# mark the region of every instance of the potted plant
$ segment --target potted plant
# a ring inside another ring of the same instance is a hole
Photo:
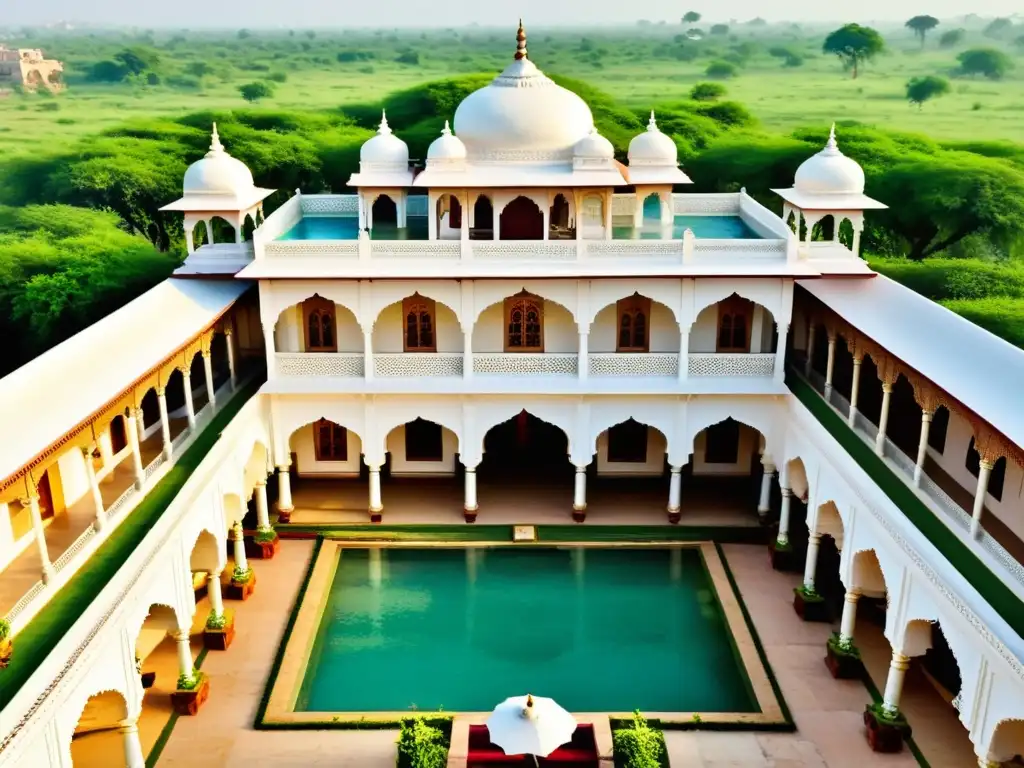
[[[240,600],[245,601],[253,593],[256,581],[255,572],[249,567],[243,568],[236,566],[232,573],[231,580],[225,589],[225,596],[230,599]]]
[[[901,751],[904,740],[911,735],[911,729],[902,713],[898,711],[891,713],[885,710],[881,703],[866,706],[863,718],[866,728],[868,742],[873,751],[883,753],[895,753]]]
[[[232,642],[235,635],[234,617],[233,612],[225,611],[218,616],[211,611],[206,622],[203,635],[204,647],[209,650],[216,650],[220,651],[227,650]]]
[[[0,618],[0,669],[5,669],[8,665],[13,654],[13,642],[10,636],[10,622],[5,618]]]
[[[175,712],[181,715],[190,716],[196,714],[209,696],[209,678],[202,672],[196,669],[190,678],[183,675],[179,676],[176,689],[171,695],[172,706]]]
[[[825,622],[829,621],[828,609],[823,596],[816,592],[813,586],[802,585],[794,589],[794,601],[793,605],[796,612],[804,621],[819,622]]]
[[[279,538],[275,529],[269,527],[264,529],[258,529],[252,539],[253,543],[250,556],[260,559],[272,559],[278,550],[279,544]]]
[[[148,689],[152,687],[155,681],[156,673],[155,671],[143,672],[142,666],[143,664],[142,660],[136,655],[135,661],[137,672],[140,676],[143,689]]]
[[[827,641],[825,662],[833,677],[837,679],[859,679],[863,673],[863,665],[859,651],[851,640],[843,641],[839,633],[833,633]]]
[[[778,539],[773,539],[770,548],[770,560],[772,569],[783,572],[799,572],[803,569],[791,545],[788,541],[783,543],[778,541]]]

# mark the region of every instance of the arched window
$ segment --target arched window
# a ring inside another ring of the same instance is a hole
[[[648,441],[648,427],[631,419],[612,427],[608,429],[608,462],[621,463],[643,463],[647,461]]]
[[[750,301],[734,296],[719,303],[718,332],[716,351],[722,353],[748,353],[750,348],[749,335],[753,305]]]
[[[730,418],[722,422],[708,427],[705,433],[705,453],[704,462],[708,464],[737,464],[739,454],[739,440],[740,434],[739,423]]]
[[[632,297],[620,300],[617,304],[618,329],[617,340],[617,352],[649,352],[649,323],[651,302],[648,298],[636,294]]]
[[[986,492],[999,502],[1001,499],[1005,478],[1007,461],[1005,457],[1000,457],[994,464],[990,474]],[[980,455],[975,446],[975,440],[973,436],[970,441],[965,459],[965,466],[972,475],[978,477],[980,470]]]
[[[305,338],[305,348],[307,352],[337,352],[337,344],[335,320],[335,306],[333,302],[319,296],[315,296],[303,302]]]
[[[435,303],[432,299],[423,298],[418,293],[403,300],[403,315],[405,320],[404,352],[436,352],[435,315]]]
[[[524,291],[505,300],[506,335],[505,352],[544,352],[543,333],[543,300]]]
[[[347,428],[325,419],[321,419],[314,423],[314,440],[315,460],[320,461],[347,461]]]

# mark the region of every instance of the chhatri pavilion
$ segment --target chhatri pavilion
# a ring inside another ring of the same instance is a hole
[[[871,749],[899,748],[907,721],[931,765],[1019,766],[1024,751],[1024,352],[879,274],[859,253],[865,215],[887,206],[867,196],[862,167],[842,152],[842,132],[822,134],[823,148],[800,164],[790,188],[773,190],[780,215],[746,192],[692,193],[675,144],[653,112],[618,158],[585,101],[544,74],[530,58],[521,26],[512,62],[450,114],[423,159],[412,157],[384,113],[343,194],[295,193],[275,209],[214,125],[209,151],[187,168],[180,197],[163,210],[183,215],[188,256],[171,278],[0,380],[0,402],[8,429],[0,442],[0,767],[145,766],[157,742],[172,752],[221,699],[245,695],[236,680],[217,679],[216,666],[264,633],[257,616],[279,615],[255,686],[274,668],[257,715],[276,729],[318,723],[304,710],[301,684],[328,598],[312,598],[344,573],[348,547],[371,548],[358,610],[372,611],[377,627],[397,603],[427,612],[429,600],[411,586],[394,605],[376,592],[401,576],[406,535],[435,547],[700,546],[734,645],[743,656],[757,705],[743,719],[816,744],[822,759],[787,765],[882,765]],[[776,624],[800,636],[814,672],[794,672]],[[447,765],[474,765],[458,706]],[[855,701],[853,717],[816,721],[831,707],[814,695]],[[197,740],[194,765],[242,764]],[[609,714],[581,708],[601,748]],[[466,551],[467,584],[484,578],[483,554]],[[252,745],[268,750],[284,730],[251,732]],[[877,688],[875,706],[861,682],[838,679],[865,670]],[[821,745],[841,733],[853,764]],[[659,713],[663,721],[693,722],[693,712]],[[202,728],[220,733],[235,727],[211,717]],[[651,709],[643,701],[624,701],[616,712]],[[584,574],[582,554],[573,556],[573,573]],[[236,235],[213,242],[225,223]],[[299,732],[310,745],[321,731]]]

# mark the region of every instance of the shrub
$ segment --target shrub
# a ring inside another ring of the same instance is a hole
[[[238,89],[243,98],[247,101],[251,102],[255,102],[261,99],[272,96],[274,92],[273,86],[266,82],[258,81],[241,85]]]
[[[738,68],[734,63],[722,60],[717,60],[710,63],[704,72],[706,76],[717,79],[725,79],[733,77],[738,73]]]
[[[613,734],[613,742],[616,765],[622,768],[661,768],[666,756],[663,734],[659,731],[650,727],[639,711],[635,711],[631,728],[616,730]]]
[[[4,618],[0,618],[0,641],[6,640],[10,634],[10,624],[8,620]]]
[[[267,77],[268,80],[276,83],[285,83],[288,77],[287,73],[279,71],[279,72],[270,73]]]
[[[1017,298],[992,297],[981,299],[946,300],[940,303],[970,321],[1020,348],[1024,349],[1024,302]]]
[[[48,112],[57,111],[60,109],[60,103],[53,101],[43,103],[37,106],[38,111]]]
[[[1009,56],[1000,50],[989,48],[978,48],[965,51],[958,55],[957,59],[960,64],[960,72],[966,76],[981,75],[992,80],[1002,79],[1007,72],[1013,68],[1013,63]]]
[[[402,720],[398,743],[398,765],[402,768],[445,768],[448,750],[445,745],[443,731],[428,724],[421,718],[414,718],[410,720]]]
[[[713,101],[727,94],[725,86],[719,83],[702,82],[694,85],[689,94],[691,99],[701,101]]]
[[[420,61],[419,53],[415,51],[406,51],[397,56],[395,60],[398,64],[413,65],[419,65]]]

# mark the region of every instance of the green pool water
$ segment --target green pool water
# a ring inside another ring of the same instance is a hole
[[[606,711],[757,712],[698,549],[576,549],[518,548],[343,550],[296,707],[300,711],[389,711],[408,710],[487,711],[507,696],[529,692],[554,698],[571,711]]]

